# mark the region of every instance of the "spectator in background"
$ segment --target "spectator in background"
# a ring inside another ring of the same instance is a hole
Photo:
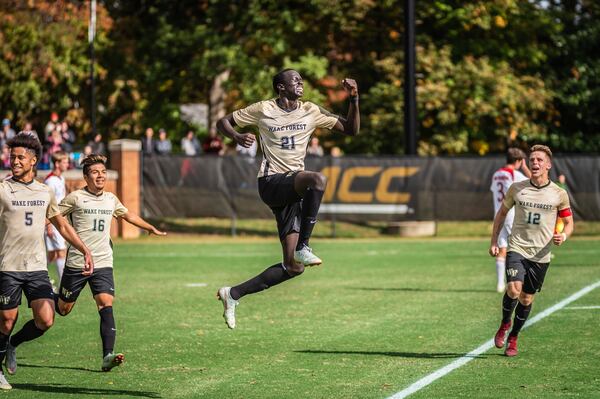
[[[90,148],[91,149],[91,153],[99,154],[105,156],[106,154],[106,149],[104,144],[102,140],[102,134],[100,133],[96,133],[92,140],[90,140],[87,144]]]
[[[155,152],[155,141],[153,137],[154,135],[154,131],[151,127],[147,127],[145,131],[144,136],[142,139],[142,151],[143,155],[153,155]]]
[[[62,121],[60,125],[61,129],[61,135],[63,139],[64,146],[64,150],[69,153],[73,151],[73,145],[75,144],[76,138],[74,131],[70,128],[67,121]]]
[[[172,146],[171,141],[168,139],[166,130],[162,128],[160,129],[159,130],[159,139],[155,144],[155,149],[157,154],[160,155],[167,155],[171,154],[172,150]]]
[[[37,131],[34,130],[32,125],[31,122],[26,122],[21,132],[18,133],[28,133],[33,135],[39,140],[40,140]]]
[[[341,157],[343,154],[340,148],[336,146],[335,146],[331,148],[330,155],[335,158]]]
[[[210,131],[208,136],[204,139],[202,144],[202,148],[205,154],[214,155],[222,155],[224,152],[224,148],[222,139],[218,136],[216,131]]]
[[[2,145],[2,151],[0,155],[0,157],[1,165],[2,169],[10,169],[10,150],[6,144]]]
[[[558,181],[556,183],[558,186],[568,192],[568,187],[566,183],[566,178],[564,174],[560,174],[558,177]]]
[[[310,143],[307,149],[307,155],[312,156],[316,156],[321,157],[324,155],[324,151],[322,147],[319,143],[319,139],[318,138],[313,136],[310,141]]]
[[[59,128],[58,124],[56,129],[52,131],[46,143],[46,152],[48,156],[50,156],[55,153],[60,151],[64,151],[64,142],[60,130],[60,126]]]
[[[193,130],[188,130],[188,131],[181,141],[181,146],[182,150],[186,156],[196,156],[200,154],[201,150],[199,141],[196,137]]]
[[[56,112],[52,112],[51,115],[50,120],[46,125],[44,129],[44,140],[47,141],[50,136],[55,129],[58,124],[59,118],[58,114]]]
[[[11,123],[9,119],[8,118],[4,118],[2,122],[2,132],[3,138],[6,142],[7,141],[13,138],[16,134],[16,132],[11,127]]]

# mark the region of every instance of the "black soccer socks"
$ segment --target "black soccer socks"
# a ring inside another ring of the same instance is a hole
[[[532,303],[526,306],[520,303],[516,306],[515,315],[513,326],[509,336],[517,336],[525,323],[529,315],[532,308]]]
[[[35,324],[35,321],[32,319],[25,323],[19,331],[10,338],[10,344],[14,347],[18,347],[21,343],[33,340],[42,336],[46,331],[38,328]]]
[[[103,309],[99,310],[100,320],[100,333],[102,341],[103,353],[103,358],[108,354],[113,352],[116,338],[116,327],[113,314],[113,310],[112,306],[102,308]]]
[[[514,310],[517,305],[518,301],[518,299],[513,299],[508,296],[506,292],[503,297],[502,308],[502,323],[505,324],[510,323],[512,316]]]
[[[301,250],[305,245],[307,246],[315,224],[316,224],[318,211],[325,191],[308,188],[303,198],[302,203],[301,220],[299,236],[296,248],[296,250]]]
[[[10,336],[4,334],[0,332],[0,365],[2,365],[4,362],[5,357],[8,344]],[[0,367],[0,373],[1,371],[1,366]]]
[[[266,269],[258,275],[243,283],[231,288],[230,295],[232,299],[237,300],[246,295],[262,291],[290,279],[294,277],[289,275],[280,262]]]

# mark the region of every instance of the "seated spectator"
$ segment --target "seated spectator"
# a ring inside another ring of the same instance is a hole
[[[5,145],[2,146],[2,151],[0,155],[0,160],[2,169],[10,169],[10,149]]]
[[[159,138],[157,142],[156,140],[155,147],[156,153],[159,155],[167,155],[171,154],[172,150],[172,146],[171,142],[168,138],[165,129],[161,128],[159,131]]]
[[[153,155],[155,152],[155,148],[154,131],[151,127],[147,127],[145,131],[144,136],[142,139],[142,151],[143,155]]]
[[[204,153],[211,155],[223,155],[224,151],[223,141],[217,134],[216,130],[210,131],[208,136],[203,140],[202,147]]]
[[[324,155],[324,151],[322,147],[319,143],[319,139],[318,138],[313,136],[310,141],[310,143],[308,147],[307,148],[307,155],[312,156],[316,156],[321,157]]]
[[[64,142],[60,131],[58,127],[54,130],[53,130],[46,143],[46,153],[50,156],[56,152],[60,151],[64,151]]]
[[[31,122],[26,122],[21,132],[18,133],[28,133],[34,135],[39,141],[40,139],[38,133],[34,130],[32,125]]]
[[[186,134],[181,141],[181,146],[182,150],[186,156],[195,156],[199,155],[201,151],[199,142],[195,135],[193,130],[189,130]]]
[[[90,140],[87,144],[91,149],[91,153],[99,154],[102,155],[106,155],[106,149],[104,144],[102,140],[102,135],[101,133],[97,133],[93,138],[93,140]]]

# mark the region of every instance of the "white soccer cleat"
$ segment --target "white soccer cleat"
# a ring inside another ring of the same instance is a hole
[[[120,353],[114,354],[115,353],[110,353],[104,357],[102,363],[102,371],[106,372],[111,371],[112,368],[119,366],[124,362],[124,354]]]
[[[9,343],[7,346],[5,358],[5,363],[8,374],[12,375],[16,374],[17,368],[16,348]]]
[[[12,388],[12,387],[8,382],[6,379],[5,375],[2,373],[0,373],[0,389],[5,390],[11,390]]]
[[[316,266],[322,264],[322,260],[313,253],[311,248],[305,245],[301,250],[294,252],[294,261],[301,263],[306,266]]]
[[[230,293],[231,287],[223,287],[219,289],[217,294],[217,298],[222,301],[224,309],[223,316],[227,325],[230,329],[234,329],[236,325],[235,314],[235,308],[239,305],[238,301],[231,298]]]

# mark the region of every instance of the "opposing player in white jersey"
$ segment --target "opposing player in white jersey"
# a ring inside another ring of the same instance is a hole
[[[51,188],[58,204],[66,195],[66,186],[63,174],[69,167],[69,155],[61,150],[52,154],[52,158],[53,170],[45,177],[44,184]],[[49,265],[55,262],[58,276],[58,281],[60,282],[65,264],[66,250],[66,244],[64,238],[59,234],[57,230],[52,224],[47,224],[45,235],[45,240]]]
[[[57,312],[64,317],[71,312],[80,293],[88,283],[98,309],[100,320],[100,334],[102,342],[102,371],[109,371],[123,362],[125,356],[121,353],[113,353],[116,337],[116,328],[113,313],[113,301],[115,293],[112,244],[110,238],[110,228],[113,217],[122,219],[153,234],[166,235],[134,213],[125,208],[113,193],[104,191],[107,176],[106,157],[92,153],[82,161],[83,173],[86,187],[72,192],[63,199],[59,205],[61,213],[66,216],[83,241],[90,249],[95,260],[95,268],[93,274],[85,276],[80,273],[84,265],[82,254],[77,248],[69,247],[67,259],[56,305]]]
[[[82,253],[83,265],[80,274],[89,274],[93,272],[93,264],[91,253],[65,219],[60,213],[53,194],[49,187],[34,180],[35,166],[40,158],[42,148],[38,139],[32,135],[20,133],[6,143],[10,150],[12,178],[0,182],[0,365],[6,360],[6,367],[9,374],[16,373],[16,347],[23,343],[41,337],[54,323],[54,295],[48,275],[46,253],[43,236],[47,219],[55,226],[63,237]],[[33,313],[33,318],[25,323],[21,330],[11,336],[12,331],[16,322],[23,292]],[[0,389],[12,389],[7,381],[0,367]]]
[[[346,118],[335,115],[310,102],[299,101],[303,94],[303,79],[297,71],[286,68],[273,77],[273,88],[278,97],[256,103],[226,116],[218,121],[217,126],[220,132],[242,146],[249,147],[255,142],[255,136],[251,133],[238,133],[233,127],[257,126],[260,134],[260,143],[264,158],[258,174],[259,193],[264,203],[270,207],[275,216],[283,252],[283,261],[271,266],[255,277],[235,287],[222,287],[218,292],[218,298],[223,302],[225,321],[229,328],[235,328],[235,309],[239,299],[245,295],[259,292],[303,273],[305,266],[319,265],[323,262],[313,253],[308,244],[326,186],[326,177],[320,173],[304,171],[304,162],[310,137],[316,128],[334,129],[350,136],[356,135],[359,131],[360,121],[358,102],[358,88],[354,79],[344,79],[341,83],[351,98]]]
[[[526,163],[526,155],[521,149],[515,148],[509,148],[507,152],[507,161],[505,165],[494,173],[492,177],[490,189],[493,193],[494,215],[496,215],[501,207],[510,186],[515,182],[527,180],[531,175]],[[514,211],[512,208],[508,213],[498,237],[498,245],[500,249],[496,259],[497,285],[497,292],[502,293],[505,289],[505,274],[506,254],[508,243],[508,239],[511,233],[514,217]],[[523,170],[522,174],[519,170]]]
[[[550,263],[552,245],[562,245],[572,233],[574,228],[573,218],[568,193],[549,179],[549,171],[552,166],[552,151],[545,145],[534,145],[529,156],[531,171],[531,179],[512,184],[494,221],[489,254],[495,257],[499,254],[498,237],[506,216],[511,208],[515,209],[514,222],[508,244],[506,277],[507,285],[502,302],[502,320],[494,338],[495,347],[504,348],[506,335],[511,328],[506,344],[505,355],[510,356],[517,356],[517,338],[531,311],[535,294],[541,290]],[[555,228],[559,217],[564,225],[564,231]],[[510,322],[514,311],[514,321]]]

